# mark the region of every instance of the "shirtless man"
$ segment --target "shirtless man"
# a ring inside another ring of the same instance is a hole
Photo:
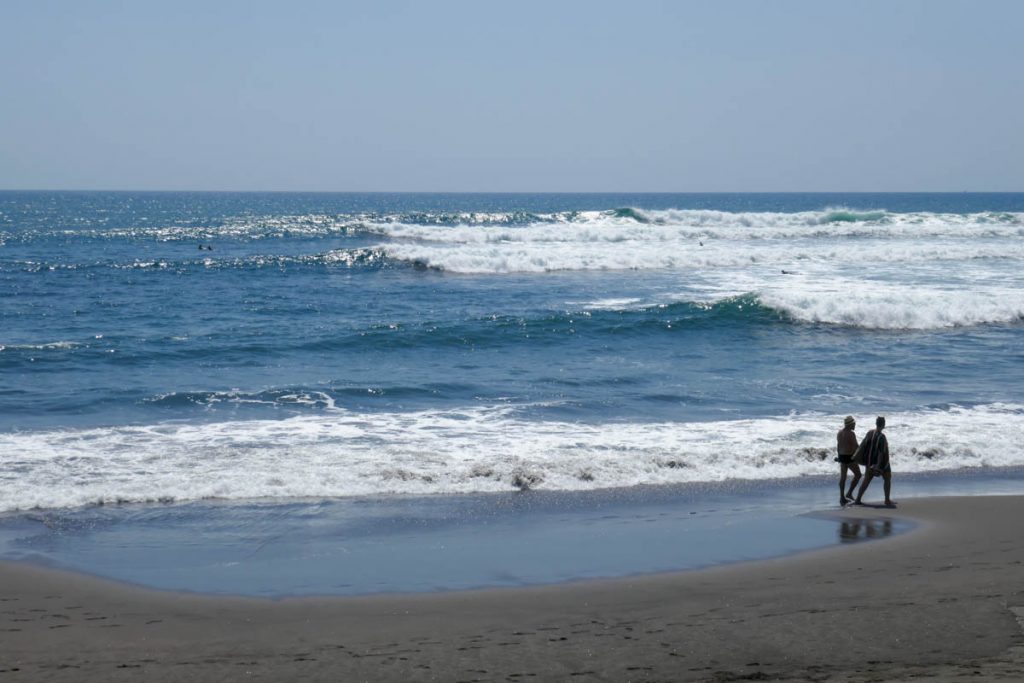
[[[843,428],[837,434],[837,441],[838,461],[840,465],[840,478],[839,482],[840,504],[844,506],[854,499],[853,492],[861,478],[861,471],[859,466],[854,460],[854,455],[858,448],[858,442],[854,430],[856,422],[852,416],[846,416]],[[853,478],[848,490],[845,487],[848,469],[853,471]]]
[[[866,472],[854,504],[861,504],[861,499],[874,476],[882,476],[884,480],[885,505],[889,507],[895,507],[895,502],[891,498],[891,470],[888,445],[886,437],[882,432],[885,426],[885,417],[879,416],[876,420],[876,429],[869,431],[858,448],[854,459],[865,465]]]

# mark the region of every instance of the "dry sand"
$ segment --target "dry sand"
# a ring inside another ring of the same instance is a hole
[[[675,574],[534,588],[388,597],[267,600],[208,597],[158,592],[17,563],[0,563],[0,681],[166,680],[505,681],[848,680],[1021,680],[1024,676],[1024,638],[1018,618],[1024,615],[1024,496],[955,498],[907,499],[898,511],[852,507],[835,515],[879,519],[897,515],[922,522],[916,531],[868,543],[850,544],[778,559]]]

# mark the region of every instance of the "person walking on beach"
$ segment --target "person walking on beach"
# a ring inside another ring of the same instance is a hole
[[[854,504],[862,504],[862,498],[874,476],[882,476],[884,481],[885,506],[895,507],[896,503],[891,498],[891,470],[888,445],[886,436],[882,433],[885,426],[885,418],[880,416],[876,418],[876,429],[869,431],[857,449],[854,460],[865,466],[865,475]]]
[[[837,443],[838,461],[840,465],[840,478],[839,483],[840,503],[843,507],[850,501],[854,500],[853,493],[862,476],[858,463],[854,461],[854,456],[858,449],[858,442],[854,430],[856,424],[854,418],[848,415],[845,419],[843,428],[837,432]],[[853,476],[848,491],[845,487],[848,470],[852,470]]]

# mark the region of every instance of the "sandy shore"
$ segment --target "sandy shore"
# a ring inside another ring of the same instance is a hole
[[[869,543],[844,545],[785,558],[669,575],[535,588],[392,597],[262,600],[163,593],[22,564],[0,562],[0,680],[328,680],[551,681],[797,680],[1016,679],[1024,669],[1024,636],[1017,617],[1024,618],[1024,496],[907,499],[898,511],[854,507],[836,515],[878,520],[897,515],[922,522],[916,531]]]

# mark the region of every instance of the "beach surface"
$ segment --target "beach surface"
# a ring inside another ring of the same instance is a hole
[[[674,680],[798,680],[1015,679],[1024,668],[1024,496],[980,496],[906,499],[897,510],[860,506],[827,513],[846,519],[853,533],[897,518],[917,522],[915,530],[867,543],[845,544],[781,558],[678,573],[527,588],[391,596],[269,599],[217,597],[156,591],[23,563],[0,562],[0,680],[199,680],[492,681],[545,680],[667,681]]]

